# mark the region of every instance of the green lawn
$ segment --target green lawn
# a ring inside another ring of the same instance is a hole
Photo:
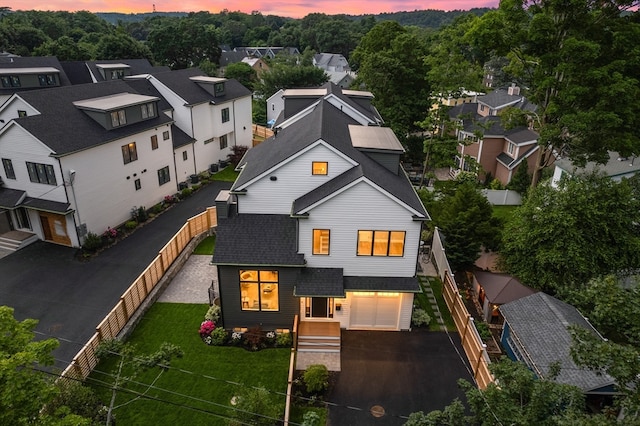
[[[146,314],[129,340],[140,353],[148,354],[156,351],[162,342],[170,342],[182,348],[185,357],[172,361],[170,370],[164,372],[154,385],[158,389],[153,389],[146,385],[128,384],[124,387],[164,401],[137,399],[123,391],[117,394],[116,406],[123,405],[114,411],[119,425],[194,425],[224,424],[231,411],[230,399],[245,386],[260,386],[280,394],[272,393],[273,403],[284,406],[290,352],[289,348],[267,349],[256,352],[249,352],[242,348],[206,346],[200,339],[197,331],[209,305],[156,303]],[[105,373],[113,374],[116,370],[116,358],[99,363],[87,382],[95,388],[107,405],[112,392],[100,386],[100,382],[112,383],[113,379]],[[158,374],[158,368],[136,374],[133,380],[146,384],[152,383]]]
[[[219,181],[234,182],[236,179],[239,173],[235,171],[233,166],[230,165],[216,173],[212,176],[213,180]]]
[[[437,304],[445,325],[448,331],[456,331],[456,328],[448,308],[444,300],[442,293],[442,284],[438,277],[431,277],[419,276],[421,286],[430,286],[436,299]],[[426,310],[432,318],[436,318],[435,314],[429,305],[426,294],[423,293],[415,295],[422,307],[424,302],[427,305]],[[430,330],[435,331],[441,331],[440,326],[434,319],[429,326]]]
[[[216,238],[215,234],[205,238],[204,240],[200,242],[196,248],[194,249],[193,254],[200,255],[212,255],[215,245]]]
[[[519,206],[501,206],[493,205],[493,216],[501,219],[503,224],[507,222],[511,217],[517,208]]]

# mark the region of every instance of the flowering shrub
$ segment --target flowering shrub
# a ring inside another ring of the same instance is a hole
[[[224,328],[218,327],[211,334],[210,338],[212,339],[212,343],[208,343],[208,344],[212,344],[216,346],[221,346],[225,344],[227,340],[228,336],[227,332]]]
[[[232,341],[239,342],[242,338],[242,333],[238,332],[233,332],[231,337]]]
[[[205,337],[210,336],[214,329],[215,329],[215,325],[213,321],[208,320],[204,320],[201,324],[199,331],[200,336],[204,339]]]
[[[205,320],[209,320],[215,322],[217,322],[220,318],[220,314],[221,310],[219,306],[215,305],[213,305],[208,308],[207,312],[204,317]]]
[[[116,229],[108,227],[106,231],[103,233],[103,237],[109,239],[114,239],[116,238],[118,233]]]
[[[207,336],[203,338],[203,340],[207,345],[211,345],[213,340],[212,337],[213,336]]]
[[[166,195],[164,198],[164,202],[168,204],[171,204],[177,201],[175,196],[173,195]]]

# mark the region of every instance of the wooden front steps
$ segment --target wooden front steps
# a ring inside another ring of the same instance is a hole
[[[298,340],[297,344],[298,352],[340,353],[340,322],[328,322],[300,321],[298,329]]]

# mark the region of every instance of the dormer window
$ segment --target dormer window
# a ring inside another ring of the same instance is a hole
[[[154,103],[149,103],[141,105],[141,110],[142,118],[144,119],[151,118],[155,117],[155,112]]]
[[[312,165],[312,175],[327,175],[328,173],[328,162],[313,162]]]
[[[127,124],[125,110],[119,110],[117,111],[113,111],[110,113],[111,117],[112,126],[114,127],[118,127]]]
[[[56,84],[56,80],[54,75],[50,74],[38,74],[38,79],[40,86],[55,86]]]
[[[214,84],[214,92],[216,95],[224,93],[225,87],[224,83],[223,82],[219,82]]]
[[[118,69],[116,70],[112,70],[111,73],[111,80],[123,79],[125,75],[125,73],[123,69]]]
[[[512,157],[514,155],[516,150],[516,146],[513,142],[509,142],[508,147],[508,155],[509,153]]]
[[[20,79],[19,76],[15,75],[11,75],[7,76],[2,76],[1,79],[2,87],[6,88],[17,87],[21,87]]]

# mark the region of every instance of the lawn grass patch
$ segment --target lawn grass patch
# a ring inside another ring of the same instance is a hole
[[[448,331],[458,331],[444,299],[442,291],[442,283],[438,277],[428,277],[420,276],[421,285],[429,285],[435,297],[441,316]],[[434,331],[440,331],[440,324],[435,324],[436,328],[431,327],[434,326],[433,321],[429,328]]]
[[[493,213],[493,217],[499,218],[504,225],[510,220],[513,215],[515,211],[519,206],[514,206],[506,205],[502,206],[494,205],[492,209]]]
[[[216,181],[220,181],[233,182],[235,181],[239,173],[235,171],[233,166],[229,165],[215,174],[213,174],[212,179]]]
[[[138,374],[132,379],[145,385],[129,383],[124,387],[162,401],[139,398],[120,390],[117,396],[115,414],[119,424],[134,425],[183,424],[191,425],[208,424],[224,424],[233,411],[230,401],[245,387],[263,387],[269,390],[274,404],[284,404],[288,373],[290,348],[269,349],[253,352],[237,347],[218,347],[205,345],[197,333],[208,304],[188,304],[156,303],[146,314],[129,339],[141,355],[155,352],[163,342],[168,342],[179,346],[184,352],[184,357],[171,361],[171,368],[163,373],[151,388],[148,384],[158,377],[158,367]],[[112,383],[114,379],[105,373],[112,374],[116,371],[117,359],[111,358],[100,362],[88,380],[107,404],[110,399],[111,391],[100,386],[97,381]],[[134,373],[129,369],[123,372],[127,375]]]
[[[205,238],[204,240],[200,242],[196,248],[194,249],[193,254],[200,255],[212,255],[215,247],[216,236],[215,234]]]

